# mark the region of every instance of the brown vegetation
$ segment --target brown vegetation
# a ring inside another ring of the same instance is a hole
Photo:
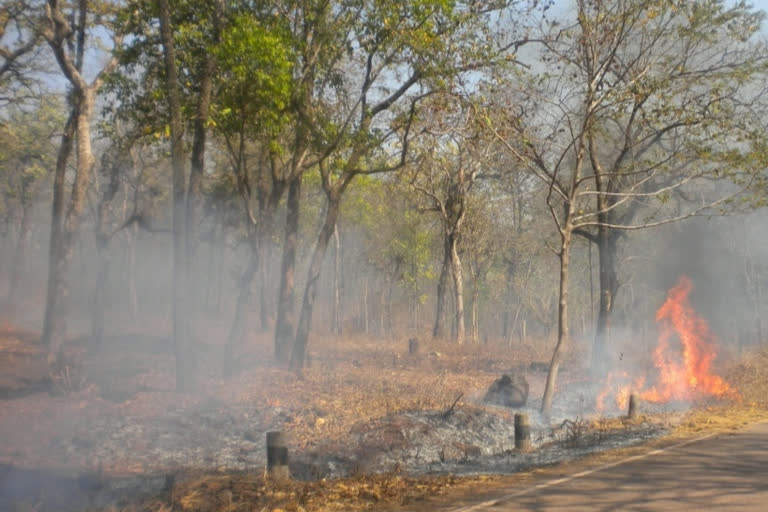
[[[409,477],[395,466],[378,475],[361,466],[359,473],[343,479],[277,482],[264,478],[263,465],[254,464],[245,471],[223,467],[217,473],[215,465],[177,474],[175,468],[163,467],[152,429],[158,419],[212,407],[225,416],[236,410],[248,410],[257,419],[252,436],[255,443],[264,444],[261,429],[278,427],[286,433],[293,454],[322,453],[350,443],[351,435],[366,439],[385,435],[394,424],[385,419],[406,411],[447,411],[462,392],[459,408],[468,412],[503,371],[525,371],[538,357],[532,350],[499,353],[498,347],[461,346],[426,342],[420,355],[409,355],[407,340],[384,340],[323,338],[312,353],[312,364],[298,380],[293,372],[268,367],[262,355],[272,349],[269,336],[256,337],[236,357],[242,374],[226,382],[211,374],[203,383],[200,395],[186,395],[173,392],[173,377],[168,371],[173,353],[159,340],[137,336],[105,345],[110,353],[85,364],[86,385],[65,395],[32,392],[0,411],[3,441],[0,447],[0,462],[29,467],[61,468],[78,473],[98,471],[101,476],[161,473],[178,475],[169,491],[126,507],[103,510],[165,511],[252,510],[381,510],[448,493],[470,492],[508,481],[501,477]],[[690,414],[639,419],[678,426],[677,435],[708,429],[734,428],[768,415],[765,370],[768,350],[752,353],[730,366],[725,375],[739,390],[744,401],[727,407],[710,404]],[[579,417],[552,428],[563,447],[571,448],[628,428],[631,421],[604,417],[588,420]],[[0,337],[3,358],[42,355],[33,332],[16,332],[6,326]],[[146,428],[117,441],[101,436],[95,424],[131,416]],[[534,398],[543,392],[543,373],[528,371]],[[584,380],[580,371],[568,371],[564,382]],[[114,446],[115,458],[106,460],[98,448]],[[217,355],[218,344],[210,343],[207,353]],[[67,343],[67,351],[78,350],[79,344]],[[135,369],[120,373],[120,367]]]

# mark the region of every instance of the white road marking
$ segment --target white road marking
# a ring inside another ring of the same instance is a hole
[[[450,512],[473,512],[502,503],[513,498],[532,493],[539,490],[561,484],[618,466],[631,462],[679,448],[714,437],[720,433],[716,432],[710,434],[686,441],[664,448],[656,449],[643,454],[632,456],[588,470],[583,471],[569,476],[552,480],[494,499],[472,505],[451,510]]]

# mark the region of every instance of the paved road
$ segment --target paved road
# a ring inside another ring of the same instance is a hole
[[[741,432],[713,435],[703,439],[679,443],[667,448],[617,461],[598,468],[566,475],[554,480],[535,481],[528,486],[512,489],[497,498],[457,508],[447,509],[457,512],[566,511],[681,511],[685,510],[708,511],[768,511],[768,423],[761,423]]]

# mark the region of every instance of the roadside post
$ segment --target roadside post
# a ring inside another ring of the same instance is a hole
[[[522,451],[528,451],[531,447],[531,437],[529,419],[527,414],[523,413],[516,413],[514,416],[514,427],[515,449]]]
[[[267,474],[271,477],[277,479],[290,479],[290,474],[288,464],[288,451],[283,433],[278,431],[272,431],[266,433],[267,463]]]

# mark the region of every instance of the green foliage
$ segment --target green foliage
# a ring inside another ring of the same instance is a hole
[[[290,32],[282,25],[284,21],[274,16],[259,20],[250,14],[239,14],[222,33],[221,42],[214,49],[220,71],[219,76],[220,85],[214,119],[219,128],[226,131],[234,132],[245,127],[250,127],[250,133],[276,135],[282,125],[286,123],[289,116],[287,112],[292,94],[292,71],[294,64]]]
[[[5,197],[25,204],[32,200],[35,189],[39,183],[55,165],[59,134],[66,115],[63,103],[59,97],[51,94],[43,97],[34,106],[10,105],[7,111],[7,117],[0,122],[0,186]]]
[[[129,0],[116,15],[115,30],[125,36],[125,41],[118,53],[120,68],[105,78],[105,91],[111,94],[114,100],[104,111],[104,116],[110,120],[113,115],[142,127],[144,134],[158,138],[167,137],[168,117],[165,84],[165,70],[157,20],[158,8],[156,0]],[[197,0],[180,0],[172,2],[171,14],[183,115],[188,122],[192,121],[200,86],[199,78],[209,52],[215,48],[218,30],[215,22],[215,2],[204,2]]]
[[[424,296],[424,287],[436,279],[434,265],[433,248],[435,244],[435,234],[429,221],[414,208],[413,197],[409,196],[410,192],[397,182],[389,182],[373,176],[360,176],[354,189],[347,194],[342,204],[342,218],[347,229],[351,229],[361,234],[365,242],[366,251],[365,256],[368,262],[383,272],[391,274],[409,296],[422,300]]]

